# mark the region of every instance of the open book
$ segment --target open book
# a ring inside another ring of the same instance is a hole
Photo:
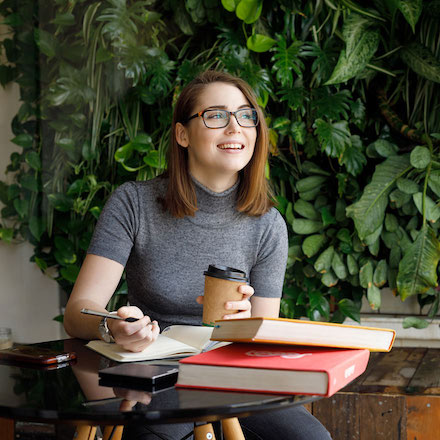
[[[124,349],[117,344],[113,343],[109,343],[99,340],[92,340],[86,346],[113,360],[120,362],[131,362],[187,356],[226,344],[210,341],[212,331],[211,327],[180,325],[175,325],[166,328],[158,335],[158,339],[141,352],[131,352]]]

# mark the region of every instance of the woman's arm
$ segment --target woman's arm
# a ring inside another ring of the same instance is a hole
[[[72,336],[84,339],[95,339],[99,338],[98,326],[101,318],[79,313],[82,308],[87,308],[98,311],[106,312],[105,307],[116,289],[122,275],[124,268],[121,264],[107,258],[101,257],[96,255],[88,254],[83,263],[79,274],[67,304],[64,317],[64,326],[67,333]]]
[[[88,254],[85,259],[66,307],[64,319],[64,326],[67,333],[72,336],[84,339],[99,339],[100,335],[98,329],[101,318],[82,314],[80,309],[87,308],[104,312],[107,304],[114,292],[121,278],[124,268],[120,263],[104,257]],[[108,319],[108,326],[116,342],[129,351],[141,351],[158,337],[159,327],[156,321],[151,322],[150,318],[144,315],[139,308],[132,306],[128,307],[121,307],[118,311],[118,315],[125,318],[130,316],[140,319],[132,323]]]

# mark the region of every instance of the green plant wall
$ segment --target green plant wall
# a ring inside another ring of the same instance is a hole
[[[269,123],[271,148],[268,170],[280,211],[288,223],[290,246],[282,306],[283,316],[342,321],[348,316],[358,321],[361,301],[364,294],[373,308],[380,308],[381,287],[388,287],[403,299],[415,295],[428,318],[438,313],[438,292],[440,164],[438,148],[440,136],[440,60],[440,1],[402,0],[373,1],[215,0],[101,0],[3,0],[0,12],[13,34],[1,43],[6,62],[0,66],[0,81],[4,87],[11,81],[19,83],[22,105],[11,125],[20,151],[12,154],[6,172],[14,174],[14,184],[0,183],[1,217],[0,238],[6,242],[29,241],[34,245],[33,261],[48,275],[55,268],[57,282],[70,293],[97,219],[109,194],[123,181],[149,179],[164,171],[173,103],[182,87],[200,71],[210,68],[222,69],[245,78],[256,91]],[[406,324],[425,327],[428,321],[414,318]],[[127,290],[122,281],[118,293]]]

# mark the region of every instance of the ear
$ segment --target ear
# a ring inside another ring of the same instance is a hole
[[[175,136],[178,144],[184,148],[188,147],[189,143],[189,138],[187,130],[185,126],[179,122],[177,122],[175,128]]]

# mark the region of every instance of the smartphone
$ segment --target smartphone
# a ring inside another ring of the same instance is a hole
[[[76,359],[76,352],[70,352],[60,351],[49,348],[41,347],[37,345],[17,345],[8,349],[0,350],[0,361],[5,361],[17,363],[27,363],[44,365],[64,363]]]

